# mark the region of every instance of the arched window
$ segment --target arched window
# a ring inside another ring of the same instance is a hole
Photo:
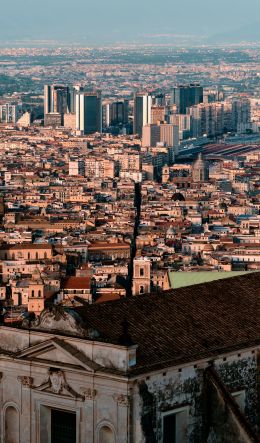
[[[30,259],[30,252],[28,252],[28,259]]]
[[[38,290],[38,297],[41,297],[41,290]]]
[[[115,443],[115,438],[113,430],[110,427],[106,426],[102,426],[99,432],[99,443]]]
[[[19,413],[15,406],[8,406],[5,411],[5,420],[4,439],[5,443],[19,443],[20,440],[19,435]]]
[[[35,293],[35,291],[33,289],[31,292],[31,296],[34,297]]]
[[[144,286],[140,286],[140,294],[143,294],[144,292]]]

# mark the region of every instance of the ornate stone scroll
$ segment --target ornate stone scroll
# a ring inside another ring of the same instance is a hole
[[[88,388],[84,390],[83,393],[85,397],[85,400],[94,400],[97,394],[97,390],[90,388]]]
[[[28,376],[18,376],[17,379],[22,385],[22,386],[30,388],[33,387],[33,378]]]
[[[113,396],[114,400],[119,404],[117,405],[124,406],[129,406],[130,402],[130,397],[126,395],[122,394],[114,394]]]

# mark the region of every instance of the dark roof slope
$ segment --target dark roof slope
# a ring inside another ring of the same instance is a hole
[[[74,308],[85,321],[87,327],[99,331],[101,335],[100,340],[112,343],[119,343],[123,333],[123,324],[127,318],[128,331],[134,343],[138,344],[137,359],[137,364],[132,371],[136,373],[171,366],[203,358],[212,358],[220,353],[254,346],[260,343],[260,273],[252,273],[245,275],[168,291],[154,295],[149,294],[96,305]]]

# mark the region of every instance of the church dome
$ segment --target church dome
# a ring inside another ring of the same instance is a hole
[[[213,252],[214,250],[214,249],[211,243],[207,243],[204,247],[203,251],[206,252]]]
[[[173,194],[172,199],[174,201],[185,201],[185,197],[179,192],[177,192]]]

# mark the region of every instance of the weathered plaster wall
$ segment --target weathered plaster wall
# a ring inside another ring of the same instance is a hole
[[[224,362],[216,362],[217,371],[221,379],[231,392],[237,392],[235,391],[245,390],[245,407],[243,412],[252,426],[255,427],[257,423],[257,368],[256,355],[251,353],[245,354],[232,360],[231,358]]]
[[[185,436],[187,443],[201,443],[209,441],[223,442],[240,441],[235,439],[224,438],[224,433],[220,434],[220,439],[213,437],[212,430],[207,421],[208,395],[207,388],[204,383],[204,370],[208,365],[208,361],[200,364],[156,374],[138,381],[134,388],[134,408],[133,412],[134,422],[134,443],[162,443],[163,439],[162,430],[162,418],[164,413],[182,407],[187,407],[188,413],[187,425],[185,431]],[[223,383],[229,388],[230,392],[245,391],[245,414],[252,427],[256,430],[257,420],[257,407],[259,407],[259,400],[257,394],[257,363],[256,354],[251,351],[225,356],[215,360],[214,365]],[[230,431],[230,436],[236,435],[237,430],[231,418],[226,424],[225,429],[226,436]],[[220,410],[219,424],[223,418]]]
[[[203,405],[202,398],[202,390],[203,386],[202,379],[202,374],[200,370],[192,368],[183,368],[180,373],[176,370],[167,371],[164,376],[163,374],[154,375],[147,379],[140,381],[137,387],[139,395],[139,404],[135,415],[139,415],[140,425],[142,435],[136,435],[134,441],[137,443],[149,442],[150,443],[158,443],[162,442],[162,417],[164,413],[183,406],[187,406],[188,414],[188,420],[185,432],[188,443],[201,443],[202,421],[202,409]]]

